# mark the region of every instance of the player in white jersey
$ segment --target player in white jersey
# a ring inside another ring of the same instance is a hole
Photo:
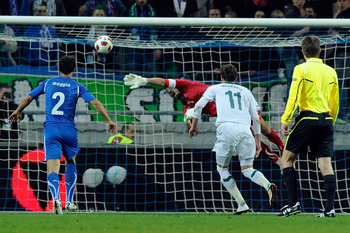
[[[202,97],[195,105],[192,126],[188,133],[190,137],[197,135],[198,131],[197,125],[203,108],[208,102],[213,101],[216,103],[217,113],[217,118],[216,122],[217,130],[217,140],[213,149],[216,153],[217,170],[220,175],[220,180],[238,204],[238,208],[235,214],[241,214],[249,211],[249,208],[237,187],[236,183],[228,169],[232,156],[238,156],[240,163],[242,172],[244,176],[250,179],[255,183],[265,188],[269,195],[270,206],[275,207],[278,202],[277,187],[275,184],[269,182],[260,171],[253,169],[253,165],[254,157],[258,156],[261,150],[261,130],[259,118],[257,111],[258,105],[251,92],[245,87],[235,84],[238,77],[236,68],[233,65],[229,64],[221,67],[221,84],[211,86],[205,92]],[[250,129],[252,121],[253,123],[252,128],[254,132],[254,137]]]

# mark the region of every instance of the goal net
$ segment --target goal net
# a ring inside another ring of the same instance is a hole
[[[182,103],[169,97],[163,87],[147,85],[135,90],[123,85],[123,75],[133,73],[147,77],[187,79],[212,85],[220,82],[219,69],[222,64],[233,63],[239,70],[239,83],[252,91],[261,107],[263,119],[279,134],[281,116],[284,110],[294,66],[304,61],[299,43],[304,35],[317,35],[321,40],[323,61],[336,69],[339,79],[341,99],[340,112],[341,118],[335,125],[335,138],[333,166],[336,172],[337,186],[335,208],[336,212],[349,212],[349,142],[349,72],[350,58],[347,52],[350,20],[284,19],[194,19],[136,18],[46,17],[12,17],[0,16],[1,27],[0,31],[1,53],[0,79],[2,84],[7,84],[13,92],[6,95],[10,101],[1,101],[0,178],[0,208],[4,211],[52,211],[52,202],[46,180],[47,172],[42,147],[45,113],[44,94],[25,109],[23,120],[16,125],[9,125],[8,116],[24,97],[44,80],[58,76],[57,61],[63,55],[75,56],[77,65],[73,78],[82,84],[103,103],[122,135],[130,122],[134,124],[136,132],[133,144],[109,144],[110,134],[102,117],[97,114],[93,107],[81,100],[78,101],[75,121],[78,133],[80,151],[77,158],[78,179],[74,200],[81,211],[158,211],[201,212],[232,212],[238,207],[220,182],[216,169],[215,154],[211,150],[215,142],[215,118],[203,115],[200,124],[200,134],[191,140],[188,136],[182,114]],[[306,154],[299,157],[295,165],[299,180],[298,193],[304,212],[315,212],[324,207],[326,199],[323,189],[323,180],[315,161]],[[267,192],[241,175],[238,159],[234,157],[230,165],[230,171],[237,183],[248,205],[255,211],[269,212],[279,210],[269,208]],[[254,167],[263,172],[267,179],[277,184],[281,207],[287,203],[288,198],[279,166],[264,158],[254,160]],[[114,43],[113,51],[105,55],[96,53],[93,47],[94,41],[100,35],[109,35]],[[63,208],[65,204],[64,168],[63,160],[60,172],[60,189]],[[262,139],[275,153],[279,154],[278,148],[263,135]]]

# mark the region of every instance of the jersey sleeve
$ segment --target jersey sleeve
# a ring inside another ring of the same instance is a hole
[[[206,106],[208,102],[214,101],[215,97],[215,92],[213,87],[209,87],[204,93],[203,95],[197,103],[195,104],[193,117],[199,119],[201,115],[202,111],[202,109]]]
[[[28,94],[30,96],[34,99],[35,99],[39,96],[44,93],[46,85],[48,81],[49,80],[46,80],[44,81],[37,87]]]
[[[249,112],[251,116],[252,120],[252,128],[255,134],[261,134],[261,132],[260,117],[258,113],[260,110],[260,108],[257,102],[251,92],[249,92],[250,94],[250,99]]]
[[[165,86],[163,87],[173,89],[176,87],[176,81],[173,79],[165,79]]]
[[[300,102],[300,94],[303,87],[303,75],[300,68],[300,65],[299,65],[295,67],[293,74],[292,81],[290,89],[289,96],[284,113],[281,118],[281,123],[286,124],[287,124],[292,121],[293,115],[298,106]]]
[[[96,99],[92,94],[88,92],[87,88],[83,85],[82,84],[78,84],[79,90],[79,96],[82,97],[85,101],[89,103],[90,102],[95,99]]]
[[[180,90],[186,88],[190,87],[189,86],[194,84],[195,82],[184,79],[175,79],[174,78],[175,82],[174,88],[176,88]],[[170,88],[170,85],[169,86]]]
[[[339,109],[339,91],[338,80],[339,79],[335,78],[332,91],[331,93],[329,105],[330,109],[330,115],[333,119],[333,123],[335,123],[338,115]]]

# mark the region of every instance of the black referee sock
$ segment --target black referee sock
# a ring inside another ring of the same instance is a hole
[[[335,175],[333,174],[331,175],[327,175],[323,177],[324,179],[324,186],[326,193],[327,202],[326,205],[325,212],[327,212],[331,211],[334,207],[334,203],[336,186],[336,182]]]
[[[296,173],[294,167],[288,167],[283,169],[283,175],[284,181],[288,191],[289,201],[289,206],[293,206],[296,204],[297,200],[297,178]]]

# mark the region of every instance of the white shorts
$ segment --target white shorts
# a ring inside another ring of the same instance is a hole
[[[251,132],[250,127],[244,124],[238,123],[222,123],[217,129],[217,135],[216,133],[217,140],[215,144],[213,149],[216,153],[216,160],[218,165],[224,166],[228,166],[233,155],[234,156],[238,156],[241,166],[253,165],[254,158],[256,150],[255,139]]]

